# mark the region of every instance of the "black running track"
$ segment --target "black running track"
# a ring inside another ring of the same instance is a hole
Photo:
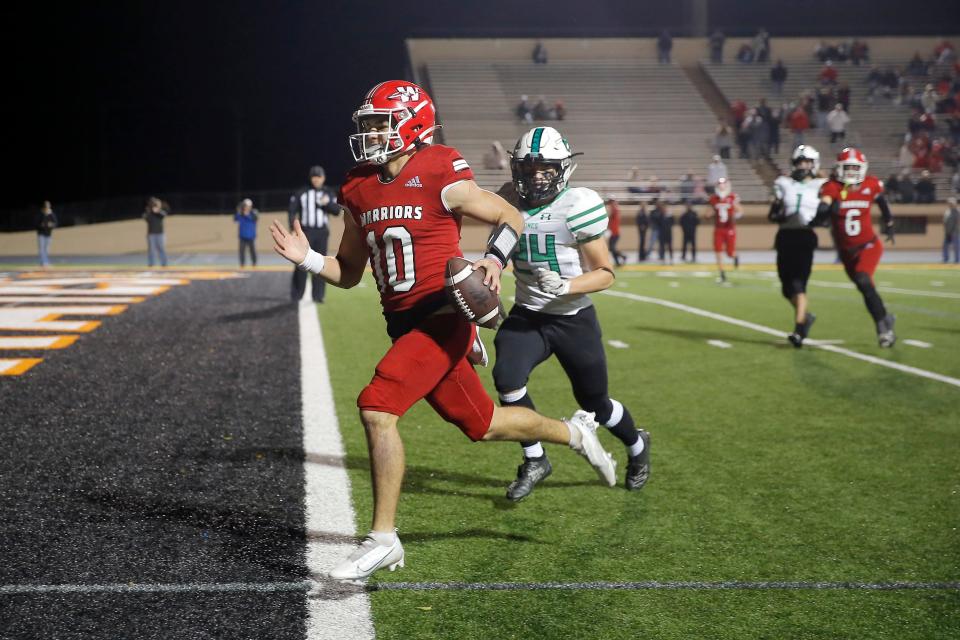
[[[242,583],[288,582],[305,579],[299,337],[297,307],[289,302],[289,274],[255,273],[244,279],[192,282],[132,306],[119,316],[102,318],[103,325],[67,349],[43,354],[47,359],[26,374],[0,379],[0,586],[33,584],[56,585]],[[305,600],[301,592],[232,592],[0,594],[0,638],[304,638]]]

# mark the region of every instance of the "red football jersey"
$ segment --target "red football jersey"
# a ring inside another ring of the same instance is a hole
[[[461,221],[460,216],[446,209],[440,194],[447,188],[460,181],[473,179],[473,172],[457,150],[443,145],[429,145],[415,152],[398,175],[388,183],[383,182],[377,166],[369,164],[360,165],[349,171],[341,189],[341,202],[347,208],[360,229],[368,251],[369,261],[379,288],[384,311],[391,312],[409,309],[426,297],[443,289],[446,263],[449,257],[463,256],[459,245]]]
[[[715,213],[714,218],[715,226],[719,228],[735,228],[735,215],[740,205],[739,197],[736,193],[732,192],[726,196],[721,198],[718,194],[713,194],[710,198],[709,203],[713,208]]]
[[[883,183],[877,177],[868,175],[860,184],[851,186],[835,180],[828,181],[821,188],[821,196],[829,196],[835,201],[839,202],[838,212],[831,216],[832,234],[838,248],[847,249],[861,246],[875,239],[876,235],[873,229],[871,219],[871,208],[875,199],[883,193]]]

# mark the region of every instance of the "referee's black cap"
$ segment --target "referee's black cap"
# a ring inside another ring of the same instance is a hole
[[[323,167],[319,165],[315,165],[310,168],[309,173],[309,178],[316,177],[325,177],[325,171]]]

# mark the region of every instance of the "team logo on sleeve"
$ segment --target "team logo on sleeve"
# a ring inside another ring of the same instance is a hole
[[[419,100],[420,96],[420,92],[418,88],[413,86],[398,86],[396,91],[388,97],[388,99],[399,100],[403,102],[415,102]]]
[[[457,158],[452,161],[452,167],[455,172],[459,172],[470,168],[467,162],[462,158]]]

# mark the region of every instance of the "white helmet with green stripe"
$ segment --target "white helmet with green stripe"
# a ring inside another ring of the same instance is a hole
[[[572,160],[574,156],[568,142],[559,131],[551,127],[535,127],[522,135],[516,144],[511,157],[511,168],[513,183],[518,193],[529,206],[540,206],[550,202],[565,189],[576,166]]]

